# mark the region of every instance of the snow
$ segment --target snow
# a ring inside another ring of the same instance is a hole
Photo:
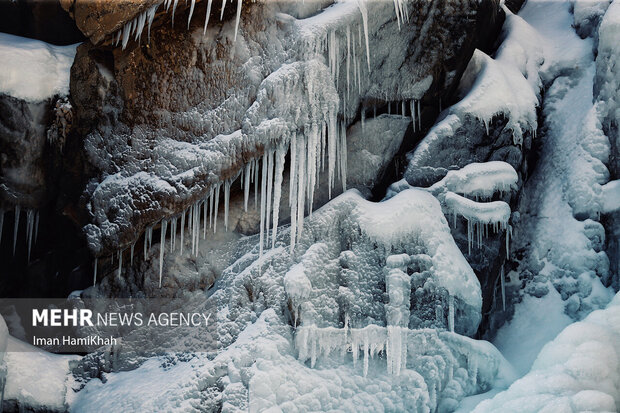
[[[80,360],[80,356],[66,355],[57,355],[37,349],[32,346],[13,337],[9,337],[4,360],[7,366],[7,379],[4,390],[4,400],[16,400],[24,407],[28,406],[34,410],[41,409],[65,410],[67,405],[67,384],[70,380],[69,361]]]
[[[567,326],[573,321],[563,310],[563,304],[560,294],[549,285],[549,293],[543,297],[525,296],[520,304],[516,306],[513,318],[506,324],[500,328],[493,343],[515,369],[517,373],[521,376],[528,372],[537,356],[545,344],[553,339]],[[544,325],[544,329],[539,327]]]
[[[0,92],[30,102],[39,102],[50,98],[56,95],[65,96],[69,94],[69,85],[70,69],[73,62],[78,45],[62,46],[56,46],[41,41],[0,33]]]
[[[496,161],[481,163],[471,163],[458,170],[448,171],[447,175],[440,181],[431,186],[429,190],[434,193],[445,190],[475,198],[490,199],[496,192],[505,193],[517,189],[518,175],[512,166],[506,162]]]
[[[482,402],[473,412],[477,413],[498,411],[523,413],[545,411],[564,411],[568,412],[591,411],[616,411],[620,405],[620,295],[618,293],[606,309],[594,311],[583,320],[569,325],[552,341],[545,346],[536,359],[529,373],[511,385],[509,389],[496,395],[493,399]]]

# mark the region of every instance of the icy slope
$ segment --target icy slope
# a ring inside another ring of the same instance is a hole
[[[523,413],[549,411],[577,412],[586,411],[611,412],[617,411],[620,404],[620,294],[617,294],[605,309],[592,312],[584,320],[570,325],[542,349],[528,374],[511,385],[509,389],[482,403],[473,410],[476,413],[501,411]]]

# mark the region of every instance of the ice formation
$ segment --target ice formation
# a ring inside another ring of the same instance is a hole
[[[471,163],[460,169],[448,171],[447,175],[440,181],[432,185],[429,190],[434,193],[440,193],[444,191],[449,191],[478,199],[490,199],[495,193],[503,194],[517,189],[518,176],[513,167],[509,163],[498,161],[491,161],[484,163]]]
[[[429,188],[412,188],[404,180],[394,185],[383,202],[368,202],[356,191],[347,191],[316,211],[314,199],[325,168],[329,192],[347,188],[346,127],[359,115],[362,131],[371,108],[359,96],[372,97],[386,103],[389,116],[409,116],[414,130],[422,130],[420,100],[434,79],[404,83],[392,97],[369,81],[375,63],[372,36],[375,25],[371,1],[338,2],[317,15],[291,25],[305,59],[290,59],[256,82],[256,100],[244,110],[242,123],[229,130],[200,130],[200,109],[174,119],[210,139],[180,142],[162,134],[153,150],[161,164],[104,176],[91,201],[96,224],[86,228],[93,251],[101,253],[104,238],[109,240],[136,216],[127,206],[133,195],[127,187],[173,200],[174,207],[153,201],[150,219],[144,231],[144,284],[162,286],[163,275],[179,273],[179,278],[204,269],[207,253],[199,242],[208,243],[218,227],[230,230],[231,189],[240,183],[244,210],[249,208],[252,187],[260,220],[258,235],[237,240],[225,257],[230,263],[202,299],[217,303],[220,351],[162,368],[160,359],[152,358],[133,371],[106,374],[107,383],[94,379],[70,398],[71,408],[77,411],[96,406],[101,410],[219,407],[223,410],[310,409],[454,411],[464,397],[512,382],[505,360],[491,344],[462,336],[474,334],[480,321],[482,301],[479,281],[454,242],[446,216],[468,220],[469,253],[490,229],[506,231],[506,255],[509,245],[511,210],[504,196],[516,190],[520,175],[506,162],[473,163],[449,172]],[[551,82],[543,108],[548,144],[556,149],[544,151],[540,172],[531,179],[541,219],[557,218],[525,230],[525,240],[533,242],[547,285],[570,297],[567,306],[581,306],[581,315],[606,303],[609,293],[597,280],[605,276],[606,254],[595,246],[605,234],[598,216],[617,210],[617,181],[609,183],[603,163],[609,152],[602,123],[615,112],[593,99],[595,67],[581,54],[592,46],[588,43],[562,57],[538,43],[529,24],[537,15],[526,7],[523,18],[508,14],[504,40],[494,58],[476,51],[461,87],[463,101],[447,109],[411,157],[432,156],[435,147],[472,117],[488,126],[494,117],[505,116],[516,146],[525,133],[536,133],[541,82]],[[601,353],[614,362],[618,353],[613,325],[618,298],[608,308],[569,328],[540,355],[533,372],[479,409],[560,407],[618,409],[618,388],[612,368],[601,367],[592,355]],[[117,35],[125,47],[132,37],[138,41],[145,26],[150,29],[157,5],[132,20]],[[601,36],[600,74],[613,42],[612,13]],[[280,209],[287,177],[291,226],[281,227]],[[408,22],[408,1],[393,1],[398,29]],[[501,266],[499,287],[504,311],[513,274],[506,276]],[[36,239],[36,213],[26,211],[27,244]],[[124,250],[129,246],[132,263],[135,238],[118,247],[118,276],[122,275]],[[125,220],[110,222],[103,206],[111,204]],[[159,231],[158,260],[151,254],[153,231]],[[242,2],[238,0],[234,39],[246,35],[238,29]],[[179,0],[166,0],[163,6],[174,14]],[[560,398],[554,393],[557,382],[569,385]],[[192,260],[176,259],[164,262],[166,253]],[[208,0],[204,34],[213,4]],[[14,237],[16,243],[20,213],[17,209]],[[150,386],[155,377],[162,387]],[[141,387],[140,395],[127,389]],[[191,0],[189,20],[196,4]],[[184,187],[186,181],[201,184]]]
[[[605,309],[592,312],[582,321],[572,324],[566,328],[551,342],[545,346],[538,356],[530,372],[510,386],[508,390],[500,393],[492,399],[481,403],[473,412],[479,413],[496,411],[525,413],[544,411],[565,411],[569,412],[590,411],[617,412],[620,401],[620,295],[616,295],[612,302]]]

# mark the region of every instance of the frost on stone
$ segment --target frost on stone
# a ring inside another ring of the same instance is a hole
[[[514,169],[510,164],[499,161],[491,161],[484,163],[471,163],[458,170],[448,171],[447,175],[440,181],[432,185],[429,189],[432,193],[440,193],[447,190],[455,193],[465,195],[471,198],[487,200],[497,193],[501,195],[517,189],[518,175]]]
[[[318,184],[341,191],[347,188],[346,129],[360,115],[363,129],[364,119],[377,103],[395,101],[402,119],[414,118],[420,122],[420,99],[435,80],[427,73],[438,57],[417,53],[412,55],[405,52],[423,29],[411,21],[409,30],[398,30],[393,3],[341,1],[304,20],[281,14],[263,16],[269,24],[259,30],[239,22],[237,42],[233,41],[233,21],[208,27],[205,37],[191,36],[192,46],[204,51],[204,72],[181,73],[200,93],[188,96],[195,101],[179,110],[167,110],[172,102],[158,95],[162,108],[156,105],[149,111],[156,120],[150,124],[120,125],[111,132],[103,127],[85,138],[86,155],[101,174],[88,185],[87,193],[91,222],[84,228],[90,249],[98,256],[109,256],[113,250],[129,248],[146,228],[171,219],[206,198],[218,200],[217,196],[207,196],[218,186],[232,185],[251,164],[253,174],[245,173],[243,181],[253,177],[255,200],[263,186],[261,165],[267,165],[273,156],[272,171],[266,173],[262,227],[266,247],[276,233],[281,208],[290,209],[294,232],[303,232],[303,217],[311,212]],[[138,17],[122,32],[140,39],[140,30],[149,25],[150,14]],[[155,71],[149,80],[163,89],[173,87],[172,74]],[[235,53],[223,57],[216,53],[214,38],[231,43]],[[400,20],[406,23],[414,11],[401,1],[396,7]],[[289,205],[278,205],[286,176],[289,183]],[[164,10],[173,11],[176,2],[167,1]],[[457,10],[467,15],[474,3]],[[283,171],[282,154],[291,164]],[[242,181],[243,191],[252,192],[249,185]],[[326,186],[320,181],[323,172],[328,177]],[[218,85],[205,92],[204,85]],[[221,78],[220,73],[232,73],[229,77]],[[293,248],[298,237],[290,237]],[[380,45],[391,43],[390,51]]]
[[[474,163],[467,165],[461,169],[449,171],[443,179],[429,187],[424,189],[432,194],[439,200],[446,215],[450,217],[456,229],[458,218],[465,218],[467,225],[468,254],[472,254],[472,246],[482,247],[484,239],[491,233],[505,232],[505,247],[509,255],[510,236],[511,230],[509,223],[511,216],[511,207],[504,201],[489,201],[495,195],[502,196],[517,189],[518,175],[512,166],[507,163],[499,161],[492,161],[485,163]],[[400,192],[412,187],[404,179],[391,185],[388,189],[386,198],[390,198]]]
[[[481,134],[489,135],[491,124],[495,119],[500,118],[505,120],[504,130],[512,134],[512,143],[519,148],[523,145],[525,135],[535,135],[538,125],[537,110],[541,85],[539,70],[544,61],[538,35],[518,16],[505,9],[507,15],[502,34],[503,40],[493,58],[479,50],[475,51],[461,80],[459,87],[460,101],[443,112],[436,123],[412,153],[408,154],[409,164],[404,177],[411,183],[426,168],[441,170],[435,164],[437,159],[446,161],[461,167],[466,165],[469,155],[461,155],[464,147],[455,148],[455,140],[464,140],[467,153],[477,153],[476,141],[468,145],[472,128],[483,126]]]

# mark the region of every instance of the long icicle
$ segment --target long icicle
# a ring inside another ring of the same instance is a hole
[[[93,279],[93,286],[96,285],[97,276],[98,258],[95,258],[94,262]]]
[[[123,251],[121,250],[119,250],[119,260],[118,273],[117,275],[119,279],[121,278],[122,268]]]
[[[240,20],[242,5],[242,0],[238,0],[237,3],[237,9],[235,26],[234,37],[234,42],[236,41],[238,30]]]
[[[216,187],[215,194],[214,216],[214,224],[213,222],[214,233],[216,233],[217,229],[217,223],[219,208],[219,203],[220,191],[221,183],[218,183]]]
[[[207,209],[208,203],[208,197],[207,195],[204,199],[203,206],[204,206],[203,213],[203,239],[206,239],[207,226],[208,218],[208,207]]]
[[[189,14],[187,26],[188,31],[190,27],[190,24],[194,9],[196,0],[191,0],[191,2]]]
[[[283,174],[286,154],[288,149],[286,145],[279,145],[276,152],[275,167],[274,198],[273,211],[273,220],[272,243],[272,248],[275,248],[279,217],[279,212],[281,197],[283,178]]]
[[[226,3],[226,0],[222,0],[222,6],[221,10],[220,21],[224,20],[223,19],[223,15],[225,10]]]
[[[183,211],[182,215],[181,216],[180,237],[180,252],[181,256],[183,254],[184,244],[184,240],[185,220],[185,215],[186,211]]]
[[[167,226],[167,222],[166,220],[162,220],[161,229],[160,242],[160,246],[159,269],[159,288],[161,288],[162,277],[163,269],[163,262],[165,246],[165,242]]]
[[[267,152],[263,156],[262,165],[263,163],[262,172],[261,189],[260,212],[259,242],[259,265],[262,257],[264,244],[265,220],[266,196],[267,172]]]
[[[28,209],[30,210],[27,210],[27,244],[28,248],[27,253],[27,262],[30,262],[31,249],[32,245],[34,226],[34,212],[32,209]]]
[[[212,2],[212,0],[208,0],[207,7],[206,15],[205,20],[203,32],[203,37],[206,33],[207,27],[209,20],[211,12]]]
[[[229,207],[230,193],[231,182],[230,180],[226,180],[224,184],[224,222],[225,230],[227,233],[228,229]]]
[[[291,151],[290,174],[289,203],[291,211],[290,247],[291,254],[293,252],[296,240],[297,222],[297,164],[296,166],[297,160],[297,136],[292,136],[291,141]]]
[[[297,148],[298,152],[297,160],[298,162],[298,170],[297,177],[298,181],[297,198],[297,224],[298,228],[297,233],[297,240],[299,240],[303,231],[305,204],[305,194],[304,192],[305,188],[306,162],[307,142],[302,136]]]
[[[244,211],[247,213],[249,196],[251,172],[251,162],[249,162],[245,165],[244,182]]]
[[[19,228],[19,222],[21,209],[20,205],[16,205],[15,210],[14,226],[13,247],[13,256],[15,255],[16,249],[16,245]]]
[[[273,184],[273,174],[274,152],[270,150],[267,155],[267,189],[266,200],[265,223],[265,237],[266,245],[270,244],[269,243],[269,234],[271,211],[272,192]]]

